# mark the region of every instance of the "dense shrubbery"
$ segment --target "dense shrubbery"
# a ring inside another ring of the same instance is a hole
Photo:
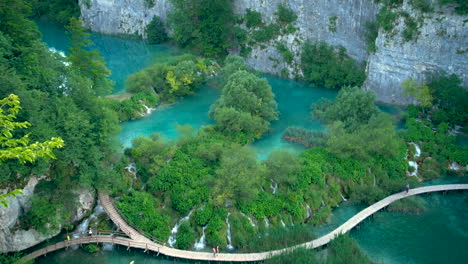
[[[328,45],[324,42],[311,42],[309,41],[304,44],[301,55],[301,65],[304,75],[304,80],[310,82],[314,85],[331,89],[339,89],[344,86],[361,86],[365,79],[365,75],[364,68],[353,59],[346,54],[346,50],[342,47],[337,48]]]
[[[155,16],[154,16],[151,21],[146,27],[145,31],[147,36],[147,39],[150,44],[159,44],[167,41],[168,39],[167,32],[166,34],[165,26],[163,22],[159,17]]]
[[[117,203],[117,207],[122,214],[133,224],[137,226],[149,234],[155,237],[166,241],[170,234],[169,222],[170,218],[161,208],[155,198],[148,193],[133,191],[127,195],[121,196],[119,202]]]
[[[191,55],[184,55],[182,56],[173,58],[170,62],[151,65],[140,71],[129,76],[125,84],[128,92],[132,93],[131,97],[120,102],[113,102],[108,105],[118,113],[120,121],[125,121],[130,119],[134,119],[146,114],[147,108],[152,108],[161,102],[173,102],[178,98],[187,95],[193,94],[205,79],[207,75],[212,73],[215,69],[214,65],[209,61],[204,60]]]
[[[247,10],[246,8],[245,20],[246,26],[249,28],[256,27],[260,26],[263,22],[262,21],[262,17],[261,13],[258,12],[249,8]]]
[[[174,7],[172,12],[168,15],[169,23],[173,30],[172,39],[179,45],[183,47],[190,47],[199,52],[203,55],[209,57],[217,56],[222,57],[226,56],[231,45],[234,35],[232,21],[234,21],[233,8],[233,4],[232,0],[205,1],[201,0],[170,0]]]
[[[227,135],[243,134],[249,141],[259,137],[268,130],[270,121],[278,118],[277,107],[271,88],[266,79],[260,78],[251,73],[242,70],[238,70],[228,77],[227,81],[222,90],[221,96],[212,106],[210,110],[210,117],[217,122],[216,127],[221,131]]]
[[[468,163],[468,148],[464,146],[455,145],[455,136],[451,134],[450,130],[459,125],[464,126],[468,121],[468,108],[466,102],[468,99],[468,92],[464,88],[460,86],[461,82],[455,75],[448,76],[443,74],[437,74],[430,79],[427,85],[429,96],[428,102],[423,105],[417,106],[411,105],[408,109],[408,114],[406,122],[406,130],[404,134],[406,141],[418,143],[422,150],[422,157],[423,161],[420,169],[420,173],[423,177],[432,178],[442,173],[446,170],[448,161],[455,161],[464,166]]]
[[[45,18],[56,22],[60,24],[64,25],[68,24],[70,17],[79,18],[80,14],[80,8],[77,0],[40,0],[38,1],[28,0],[24,2],[27,2],[32,8],[32,15],[37,18]],[[87,9],[91,6],[86,5]]]
[[[83,52],[89,41],[77,23],[70,25],[72,47],[69,58],[65,58],[48,50],[41,41],[39,32],[33,22],[26,19],[28,9],[24,1],[10,1],[0,8],[0,92],[0,99],[14,92],[22,101],[22,109],[18,115],[18,121],[28,120],[35,125],[20,134],[28,132],[32,142],[43,142],[53,136],[61,137],[65,143],[64,147],[54,152],[56,160],[41,160],[33,164],[25,164],[12,160],[0,163],[0,184],[21,187],[31,175],[47,175],[49,187],[44,187],[45,191],[36,190],[37,194],[32,198],[33,208],[21,220],[25,228],[33,227],[44,232],[48,232],[47,224],[52,229],[62,226],[68,226],[71,217],[68,213],[76,210],[76,195],[72,192],[79,188],[98,188],[107,189],[120,188],[124,183],[122,174],[113,170],[119,159],[114,156],[112,148],[113,137],[118,130],[118,122],[116,114],[106,105],[106,99],[97,97],[97,82],[105,81],[107,72],[103,62],[95,52]],[[90,69],[96,70],[96,72],[84,72],[77,66],[87,62]],[[98,77],[93,80],[91,76]]]
[[[414,196],[403,199],[394,202],[388,206],[388,210],[393,211],[400,212],[421,213],[428,209],[427,208],[425,204],[423,199],[417,196]]]

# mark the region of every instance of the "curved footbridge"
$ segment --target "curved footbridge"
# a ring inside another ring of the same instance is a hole
[[[135,227],[130,226],[115,208],[109,196],[103,193],[99,193],[99,198],[103,207],[108,214],[110,218],[129,238],[107,235],[96,235],[63,241],[33,252],[21,259],[21,262],[36,258],[53,251],[69,247],[68,246],[95,243],[110,243],[117,244],[131,248],[138,248],[177,258],[199,260],[237,262],[260,261],[299,247],[312,248],[320,247],[327,244],[338,235],[349,231],[368,217],[397,200],[410,196],[424,193],[455,190],[468,190],[468,184],[451,184],[447,185],[439,185],[423,187],[412,189],[408,193],[402,192],[391,195],[361,211],[343,224],[328,234],[309,242],[279,250],[255,253],[220,253],[216,257],[211,253],[181,250],[168,247],[164,242],[159,242],[146,235]]]

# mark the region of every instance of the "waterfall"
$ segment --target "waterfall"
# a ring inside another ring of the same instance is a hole
[[[227,230],[227,238],[228,242],[227,249],[230,250],[234,249],[233,245],[232,247],[231,234],[230,225],[229,221],[229,217],[230,213],[229,212],[226,218]]]
[[[409,161],[408,164],[409,162],[409,166],[414,167],[415,170],[409,174],[411,175],[409,176],[417,176],[418,170],[418,164],[414,161]]]
[[[265,224],[265,225],[268,229],[269,225],[269,221],[267,217],[264,218]]]
[[[188,215],[180,219],[175,225],[171,231],[171,234],[169,238],[168,239],[168,243],[170,247],[173,247],[175,245],[176,241],[176,237],[178,230],[178,229],[182,222],[189,220],[191,215],[193,212],[193,210],[191,210]]]
[[[278,184],[272,180],[271,179],[271,183],[270,188],[272,189],[272,193],[275,194],[277,190],[278,186]]]
[[[254,228],[256,226],[252,219],[248,216],[241,212],[241,213],[244,217],[248,218],[249,221]]]
[[[312,211],[309,205],[308,204],[306,205],[307,213],[306,217],[307,219],[310,218],[312,215]]]
[[[64,58],[66,58],[66,56],[64,52],[56,49],[53,47],[49,47],[49,51],[50,51],[59,55]],[[62,62],[65,66],[69,66],[70,64],[70,62],[66,61],[62,61]]]
[[[416,158],[420,157],[421,153],[421,149],[420,148],[416,143],[410,142],[409,144],[413,145],[415,148],[416,152],[414,156]]]
[[[340,194],[344,202],[345,200],[345,202],[349,200],[347,199],[342,195],[344,194]]]
[[[459,171],[461,170],[461,166],[456,162],[452,162],[449,166],[449,168],[450,170]]]
[[[322,207],[326,206],[326,205],[323,199],[321,200],[322,206]]]
[[[103,207],[98,202],[94,209],[92,214],[87,218],[82,221],[76,228],[72,234],[73,239],[74,238],[79,238],[83,236],[83,235],[87,235],[86,232],[90,226],[91,221],[96,220],[101,215],[105,213],[105,211]],[[74,249],[78,249],[78,245],[71,247]],[[97,225],[97,223],[94,224]]]
[[[146,111],[140,115],[143,116],[149,115],[156,109],[154,108],[150,108],[143,103],[142,105],[145,109]]]
[[[206,229],[208,225],[205,225],[202,230],[202,235],[199,241],[195,243],[194,248],[197,250],[201,250],[205,248],[206,247],[205,240],[205,229]]]
[[[135,163],[130,163],[128,166],[124,167],[125,170],[132,175],[133,175],[134,179],[136,179],[137,170],[136,165]]]
[[[286,225],[283,220],[284,219],[281,219],[281,223],[283,227],[286,227]]]

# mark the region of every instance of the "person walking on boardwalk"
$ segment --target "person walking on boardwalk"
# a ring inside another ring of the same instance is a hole
[[[405,188],[406,192],[406,194],[408,194],[410,187],[410,186],[408,183]]]
[[[219,246],[217,246],[216,249],[216,255],[220,254],[219,253]]]
[[[216,248],[213,248],[214,255],[212,256],[216,257]]]

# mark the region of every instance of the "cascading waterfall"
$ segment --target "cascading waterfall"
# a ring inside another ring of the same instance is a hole
[[[272,180],[271,179],[271,183],[270,188],[272,189],[272,193],[275,194],[277,190],[278,186],[278,184]]]
[[[414,168],[414,171],[410,173],[410,176],[417,176],[418,170],[418,164],[414,161],[409,161],[408,163],[410,164],[408,165]]]
[[[283,220],[284,219],[281,219],[281,223],[283,227],[286,227],[286,225]]]
[[[137,170],[136,165],[135,163],[131,163],[125,167],[123,168],[132,175],[133,175],[134,179],[136,179]]]
[[[267,217],[264,218],[265,224],[265,225],[268,229],[269,225],[269,221]]]
[[[344,202],[345,200],[345,202],[349,200],[347,199],[342,195],[344,194],[340,194]]]
[[[257,226],[256,225],[250,217],[241,212],[242,215],[247,218],[253,227]]]
[[[227,249],[230,250],[234,249],[234,247],[232,245],[231,237],[231,233],[229,219],[230,214],[229,212],[226,218],[227,230],[227,238],[228,242]]]
[[[86,232],[90,226],[91,221],[96,220],[101,215],[105,213],[105,211],[103,207],[98,203],[95,207],[92,214],[87,218],[85,219],[79,224],[75,230],[72,235],[73,238],[79,238],[86,234]],[[74,249],[78,249],[78,245],[71,247]]]
[[[308,204],[306,205],[307,213],[306,217],[307,219],[310,218],[312,215],[312,211],[309,205]]]
[[[416,158],[420,157],[421,153],[421,149],[420,149],[419,145],[415,144],[417,143],[410,142],[409,144],[413,145],[415,148],[416,152],[414,156]]]
[[[205,229],[206,229],[208,225],[205,225],[202,230],[202,235],[200,239],[196,244],[195,242],[194,248],[197,250],[201,250],[205,248],[206,247],[205,240]]]
[[[191,210],[188,215],[180,219],[175,225],[171,231],[171,234],[168,240],[168,243],[170,247],[173,247],[175,245],[176,241],[176,237],[178,230],[178,229],[182,222],[187,221],[189,220],[191,215],[193,212],[193,210]]]
[[[141,105],[145,108],[146,111],[140,115],[143,116],[149,115],[156,109],[154,108],[150,108],[144,104]]]
[[[449,165],[449,169],[452,170],[456,171],[460,171],[462,168],[457,162],[453,162]]]

